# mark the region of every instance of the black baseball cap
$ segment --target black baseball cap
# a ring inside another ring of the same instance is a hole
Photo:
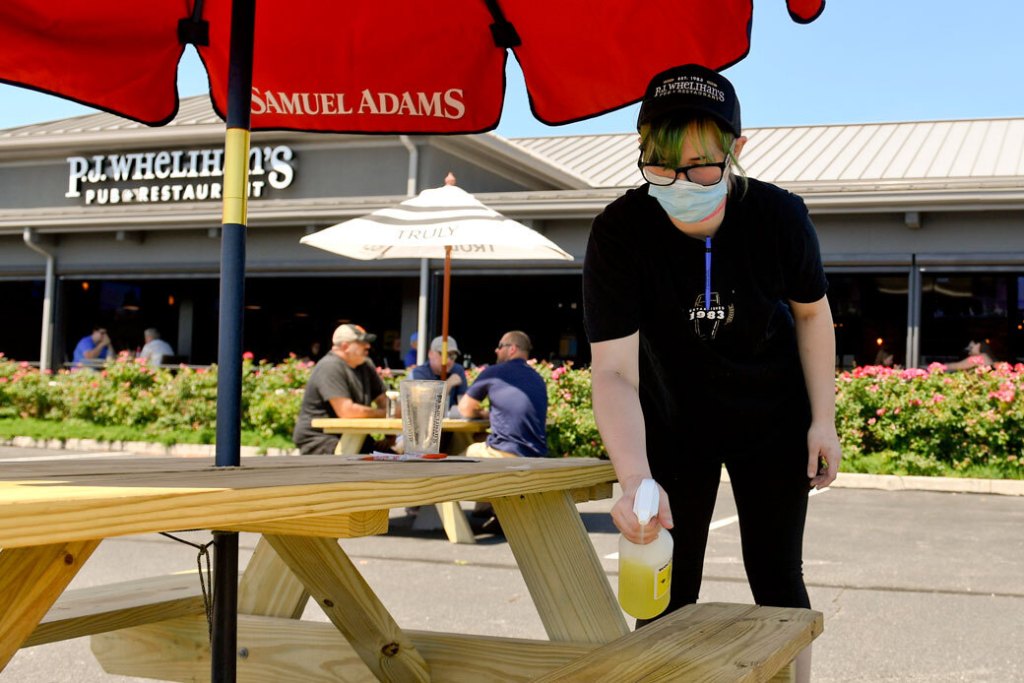
[[[638,131],[642,124],[651,122],[657,119],[701,115],[713,118],[726,130],[738,137],[741,133],[740,105],[733,86],[723,75],[700,65],[688,64],[663,71],[651,79],[642,102],[637,123]]]

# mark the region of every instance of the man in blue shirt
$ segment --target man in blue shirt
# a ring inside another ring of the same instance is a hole
[[[79,340],[73,352],[72,362],[76,364],[85,364],[109,358],[111,353],[111,341],[105,328],[101,326],[95,326],[91,334]]]
[[[447,411],[450,416],[459,417],[457,406],[460,398],[465,394],[468,384],[464,367],[455,361],[460,355],[459,349],[454,337],[448,336],[448,357],[446,379],[448,395]],[[409,374],[409,378],[415,380],[441,380],[441,363],[442,337],[438,336],[432,340],[427,354],[428,364],[416,366]]]
[[[411,348],[406,352],[403,360],[405,367],[408,369],[414,368],[417,364],[418,356],[418,332],[413,332],[409,340]]]
[[[546,434],[547,392],[544,380],[527,362],[532,345],[528,336],[520,331],[511,331],[503,335],[496,349],[497,363],[483,370],[458,403],[461,415],[468,418],[490,418],[490,432],[485,443],[474,443],[465,454],[471,457],[538,457],[547,455]],[[481,402],[485,399],[490,399],[490,412],[481,409]]]

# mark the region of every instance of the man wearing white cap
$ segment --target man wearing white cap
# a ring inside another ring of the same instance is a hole
[[[448,398],[447,409],[455,417],[460,417],[456,407],[461,396],[465,394],[468,384],[464,367],[455,360],[461,356],[455,337],[448,336],[448,353],[447,372]],[[442,336],[433,338],[428,351],[428,364],[417,366],[410,372],[410,378],[416,380],[441,380],[441,368]]]
[[[301,454],[333,454],[341,436],[325,434],[311,427],[312,419],[327,417],[358,418],[385,417],[385,387],[368,356],[370,344],[377,337],[358,325],[342,324],[334,331],[331,350],[314,366],[302,400],[300,411],[292,437]]]

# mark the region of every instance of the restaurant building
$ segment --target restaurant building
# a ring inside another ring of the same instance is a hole
[[[421,261],[354,261],[299,244],[300,237],[333,224],[398,202],[411,193],[441,185],[448,172],[486,205],[541,232],[575,257],[574,262],[453,262],[451,332],[476,363],[492,361],[495,341],[507,329],[523,329],[534,337],[536,357],[588,362],[580,295],[582,260],[591,219],[608,203],[638,182],[636,133],[507,139],[495,134],[460,136],[365,136],[263,131],[251,138],[244,346],[260,358],[315,355],[329,347],[330,331],[341,321],[354,321],[379,334],[373,353],[378,363],[396,366],[417,323]],[[741,163],[748,174],[803,195],[819,232],[837,335],[837,367],[872,363],[883,345],[906,367],[960,358],[969,339],[987,339],[999,360],[1024,361],[1024,118],[750,129]],[[223,127],[204,96],[183,100],[178,117],[168,126],[152,129],[105,113],[0,131],[0,351],[9,357],[62,365],[93,324],[106,326],[117,349],[137,350],[145,328],[157,327],[182,361],[203,364],[216,360]],[[429,262],[429,328],[439,330],[440,262]]]

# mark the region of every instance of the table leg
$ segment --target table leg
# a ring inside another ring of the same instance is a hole
[[[26,640],[99,544],[99,539],[66,543],[0,550],[0,602],[3,606],[0,616],[0,671],[4,668],[22,644]]]
[[[245,569],[239,587],[238,608],[239,614],[280,617],[300,619],[310,596],[302,583],[265,539],[261,537],[248,564]]]
[[[493,506],[532,596],[549,637],[553,640],[598,643],[605,643],[629,632],[623,615],[577,510],[570,491],[553,491],[542,493],[511,496],[491,499]]]
[[[475,536],[458,501],[437,503],[435,507],[447,535],[451,543],[472,544],[476,543]]]
[[[362,432],[358,433],[346,432],[342,434],[337,447],[335,453],[339,455],[353,455],[358,454],[362,445],[366,438],[367,434]]]
[[[361,658],[381,681],[430,681],[428,665],[335,540],[309,537],[266,535],[266,539],[303,583],[331,621],[352,645]]]

